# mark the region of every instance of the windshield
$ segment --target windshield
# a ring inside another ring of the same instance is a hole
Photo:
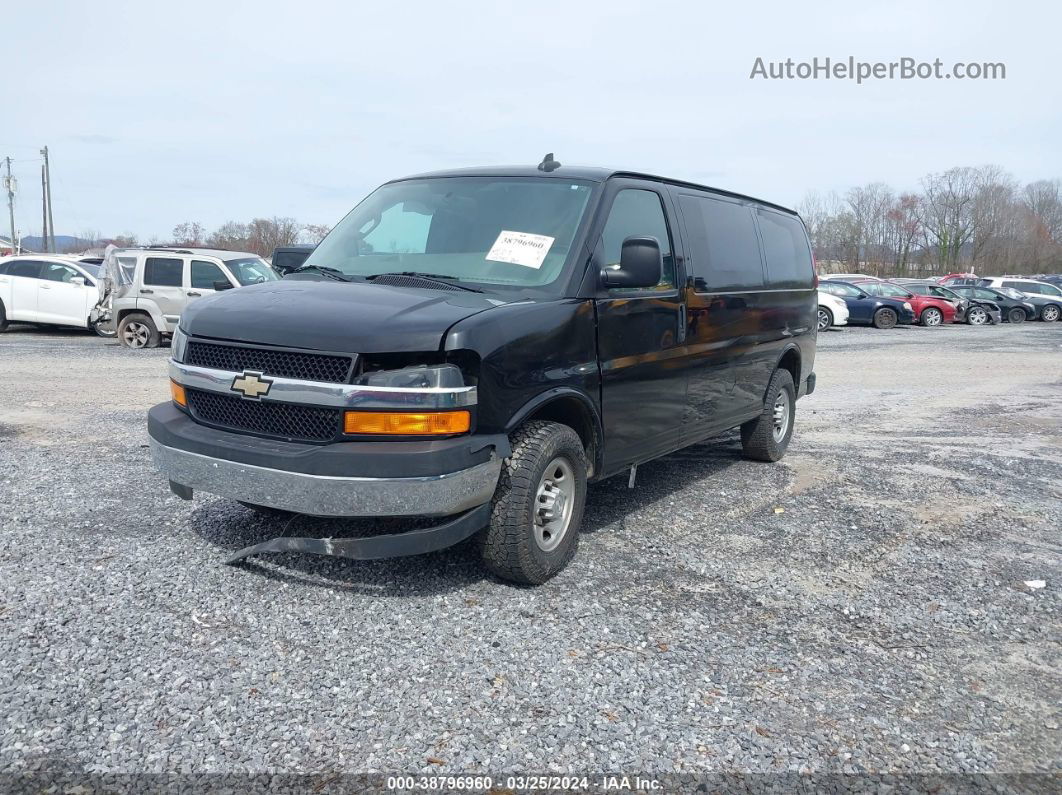
[[[1008,297],[1019,300],[1023,300],[1027,298],[1026,294],[1014,288],[1004,287],[999,289],[999,291]]]
[[[824,289],[833,294],[839,296],[858,297],[862,292],[857,288],[851,285],[844,283],[830,283],[822,285]]]
[[[240,259],[225,260],[225,264],[230,270],[242,286],[280,279],[277,274],[265,261],[258,257]]]
[[[868,290],[878,295],[888,297],[900,297],[905,298],[911,296],[910,292],[895,285],[887,283],[879,283],[874,285],[868,285]]]
[[[592,192],[592,182],[551,178],[487,177],[416,179],[385,185],[366,198],[329,233],[304,264],[335,268],[352,277],[371,277],[378,274],[412,272],[459,281],[507,287],[541,287],[556,281],[561,274]]]

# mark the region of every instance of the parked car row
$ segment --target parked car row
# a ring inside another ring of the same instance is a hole
[[[950,274],[939,281],[924,279],[900,279],[886,280],[862,274],[832,274],[820,280],[818,326],[821,331],[833,325],[860,324],[883,328],[891,328],[901,324],[916,324],[930,327],[953,323],[981,325],[1005,322],[1016,323],[1032,320],[1055,322],[1062,318],[1062,289],[1053,284],[1024,277],[978,277],[968,274]],[[836,308],[836,298],[846,304],[847,314],[842,319]]]
[[[110,300],[109,319],[105,320],[92,313],[100,299],[99,281],[102,277],[100,261],[56,255],[32,254],[0,258],[0,332],[12,321],[88,328],[103,336],[116,336],[129,349],[156,347],[164,337],[172,335],[182,312],[194,301],[218,291],[279,279],[278,274],[261,258],[251,253],[195,248],[152,247],[119,250],[116,255],[119,271],[116,289]]]

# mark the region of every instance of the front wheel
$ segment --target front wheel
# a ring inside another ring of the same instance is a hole
[[[828,308],[821,306],[818,307],[817,330],[820,332],[827,329],[833,325],[833,317],[831,312]]]
[[[983,308],[979,306],[974,306],[969,309],[966,315],[966,322],[970,325],[984,325],[990,323],[990,318],[987,311]]]
[[[778,368],[773,375],[768,386],[766,399],[760,416],[742,425],[740,430],[744,455],[751,459],[770,462],[778,461],[784,456],[793,433],[795,414],[796,393],[792,376],[788,370]]]
[[[1045,322],[1054,322],[1058,320],[1062,310],[1059,306],[1053,305],[1046,305],[1041,312],[1041,320]]]
[[[98,320],[89,322],[89,328],[97,335],[104,338],[114,338],[117,332],[113,324],[109,321],[102,321]]]
[[[939,309],[930,307],[925,309],[921,315],[921,322],[923,326],[932,327],[941,325],[943,318],[943,314]]]
[[[6,316],[6,312],[4,306],[2,302],[0,302],[0,333],[3,333],[8,327],[8,322]]]
[[[1007,318],[1010,323],[1023,323],[1026,319],[1026,314],[1024,310],[1019,308],[1012,308],[1008,313]]]
[[[898,316],[894,309],[886,308],[881,308],[873,315],[873,325],[879,329],[892,329],[898,324]]]
[[[479,533],[478,541],[483,561],[489,569],[501,578],[523,584],[540,585],[562,570],[574,556],[586,498],[587,464],[582,442],[574,430],[568,426],[552,422],[532,421],[519,428],[511,437],[512,454],[503,466],[499,483],[493,499],[490,524]]]

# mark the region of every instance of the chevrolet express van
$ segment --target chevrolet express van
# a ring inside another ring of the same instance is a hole
[[[190,500],[196,489],[231,498],[263,513],[300,513],[330,517],[410,517],[407,532],[354,538],[276,538],[240,551],[229,562],[268,552],[292,551],[366,559],[427,553],[474,537],[486,566],[505,579],[539,585],[563,569],[575,553],[589,484],[626,472],[633,487],[638,465],[739,426],[745,456],[770,463],[783,457],[793,432],[796,400],[813,390],[818,297],[811,250],[802,221],[792,210],[730,192],[640,173],[562,166],[549,156],[539,167],[486,168],[432,173],[388,182],[365,199],[332,230],[301,268],[283,279],[202,298],[185,309],[174,337],[169,367],[172,400],[149,411],[152,457],[176,494]]]

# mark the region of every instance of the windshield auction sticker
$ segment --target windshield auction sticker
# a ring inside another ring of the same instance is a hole
[[[487,260],[520,265],[536,269],[540,268],[555,238],[548,236],[504,230],[499,235],[486,256]]]

